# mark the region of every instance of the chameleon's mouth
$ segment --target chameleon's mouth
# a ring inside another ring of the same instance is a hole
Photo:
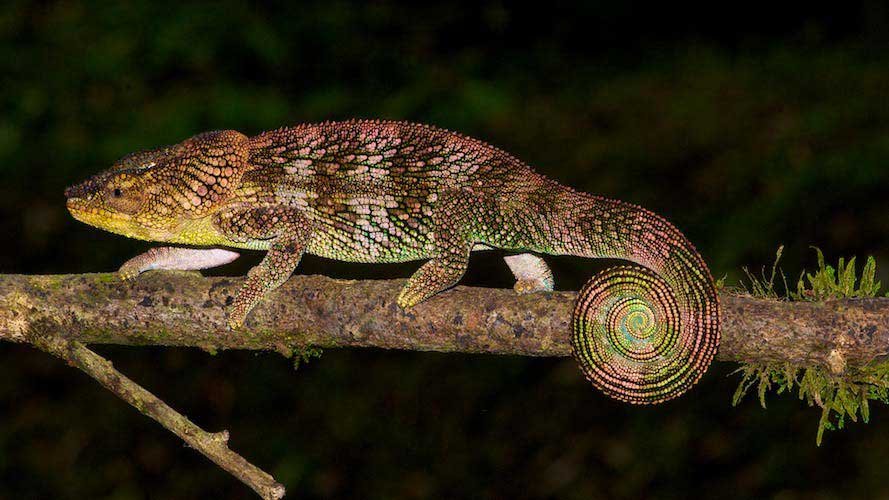
[[[86,197],[69,197],[66,202],[66,207],[73,217],[77,220],[94,227],[133,238],[142,239],[146,238],[138,228],[132,221],[128,215],[108,210],[97,205],[90,195]]]
[[[171,236],[170,230],[148,227],[138,222],[134,216],[110,209],[104,206],[92,194],[88,194],[84,197],[69,197],[66,201],[66,207],[74,219],[94,227],[116,234],[131,238],[150,241],[168,241]]]
[[[71,214],[76,220],[101,227],[97,222],[103,219],[112,219],[111,214],[92,205],[90,198],[70,197],[66,200],[66,207]]]
[[[75,219],[93,225],[93,223],[85,219],[89,218],[94,218],[100,215],[98,210],[93,201],[97,188],[97,184],[92,178],[85,181],[66,188],[63,193],[66,198],[66,207]]]
[[[69,197],[66,201],[66,207],[71,214],[74,218],[83,222],[82,216],[86,212],[85,201],[84,199],[76,197]],[[66,196],[68,192],[66,188]]]
[[[90,207],[86,199],[78,198],[69,198],[66,203],[67,209],[75,219],[90,225],[104,229],[107,228],[113,217],[107,212]]]

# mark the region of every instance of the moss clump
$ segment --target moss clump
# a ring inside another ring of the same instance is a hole
[[[300,366],[309,362],[312,358],[319,359],[321,356],[323,351],[320,347],[312,346],[305,346],[294,352],[293,363],[294,370],[298,370]]]
[[[843,370],[841,374],[834,374],[826,366],[797,366],[773,363],[743,363],[735,373],[741,373],[741,380],[733,398],[733,405],[737,405],[754,387],[764,409],[766,394],[773,389],[779,394],[797,390],[800,400],[805,400],[809,406],[817,406],[822,410],[815,443],[820,446],[825,430],[843,429],[846,420],[867,422],[869,418],[869,400],[876,400],[889,404],[889,363],[883,362],[862,367]],[[877,296],[882,284],[875,281],[876,265],[874,258],[869,256],[859,277],[856,270],[856,259],[840,259],[836,268],[826,264],[823,254],[816,248],[818,267],[814,274],[802,272],[794,290],[789,288],[785,276],[777,267],[783,251],[783,245],[778,250],[769,276],[756,277],[745,268],[750,284],[741,284],[754,297],[801,301],[818,301],[844,298]],[[783,295],[776,292],[775,283],[779,274],[786,290]]]
[[[116,273],[100,273],[95,275],[95,281],[98,283],[118,283],[123,279]]]
[[[744,363],[737,371],[743,375],[733,398],[733,405],[737,405],[749,391],[756,389],[762,408],[766,407],[766,394],[773,389],[777,394],[790,393],[797,388],[799,400],[805,400],[809,406],[818,406],[821,410],[821,415],[816,436],[816,444],[820,446],[825,430],[843,429],[847,419],[857,423],[859,418],[866,423],[869,419],[869,400],[876,400],[889,404],[889,363],[882,363],[845,373],[840,376],[833,375],[829,370],[821,367],[796,367],[789,364],[765,364]]]

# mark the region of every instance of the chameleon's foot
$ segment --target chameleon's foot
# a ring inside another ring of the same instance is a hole
[[[519,294],[525,294],[544,291],[552,291],[554,287],[554,279],[551,271],[544,261],[538,256],[528,253],[506,256],[504,259],[516,278],[516,282],[514,286],[515,292]]]
[[[419,303],[423,300],[420,296],[416,294],[406,293],[407,289],[403,289],[399,295],[396,300],[397,305],[402,309],[407,310],[413,307]]]
[[[286,282],[300,261],[304,246],[299,241],[286,239],[273,243],[262,262],[248,271],[246,280],[235,296],[233,302],[227,312],[227,324],[233,330],[238,329],[243,325],[248,314],[267,294]]]
[[[129,260],[116,272],[122,281],[129,281],[135,279],[142,271],[140,270],[138,265],[133,263],[133,259]]]
[[[236,294],[230,307],[226,308],[226,319],[228,327],[232,330],[236,330],[243,326],[247,316],[267,292],[277,287],[286,280],[286,276],[273,281],[269,278],[270,273],[266,261],[248,271],[246,282]]]
[[[513,288],[517,294],[529,294],[533,293],[553,290],[553,285],[551,281],[550,282],[540,279],[522,279],[516,281]]]
[[[422,290],[411,286],[410,280],[400,292],[396,300],[397,305],[404,310],[410,309],[434,295],[435,292],[431,293],[425,292]]]
[[[243,324],[246,318],[246,312],[240,312],[237,308],[232,307],[226,311],[226,323],[230,330],[236,330],[240,328]]]
[[[468,250],[465,259],[456,258],[459,254],[445,254],[449,258],[438,258],[428,261],[411,276],[397,298],[397,304],[404,309],[409,309],[457,283],[464,273],[468,264]]]

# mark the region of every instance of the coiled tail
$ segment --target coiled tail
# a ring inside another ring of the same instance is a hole
[[[673,226],[663,218],[641,207],[571,191],[560,203],[565,227],[555,229],[571,235],[570,242],[556,251],[580,256],[624,259],[637,265],[622,265],[602,271],[585,284],[579,295],[574,311],[571,339],[574,354],[588,380],[596,387],[611,397],[633,404],[654,404],[677,397],[694,385],[706,371],[716,352],[719,342],[719,304],[715,285],[706,264],[690,242]]]

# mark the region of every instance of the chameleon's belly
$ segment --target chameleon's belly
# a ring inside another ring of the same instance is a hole
[[[402,262],[429,258],[434,248],[431,214],[427,209],[425,215],[420,208],[407,207],[382,200],[351,200],[346,203],[337,204],[337,210],[310,208],[306,214],[315,229],[307,247],[308,253],[338,260],[354,262]]]
[[[307,248],[307,252],[311,254],[340,261],[370,263],[394,263],[425,259],[431,257],[431,252],[423,245],[401,245],[395,248],[383,245],[376,242],[370,242],[366,245],[359,242],[344,242],[337,236],[323,233],[314,235]]]

